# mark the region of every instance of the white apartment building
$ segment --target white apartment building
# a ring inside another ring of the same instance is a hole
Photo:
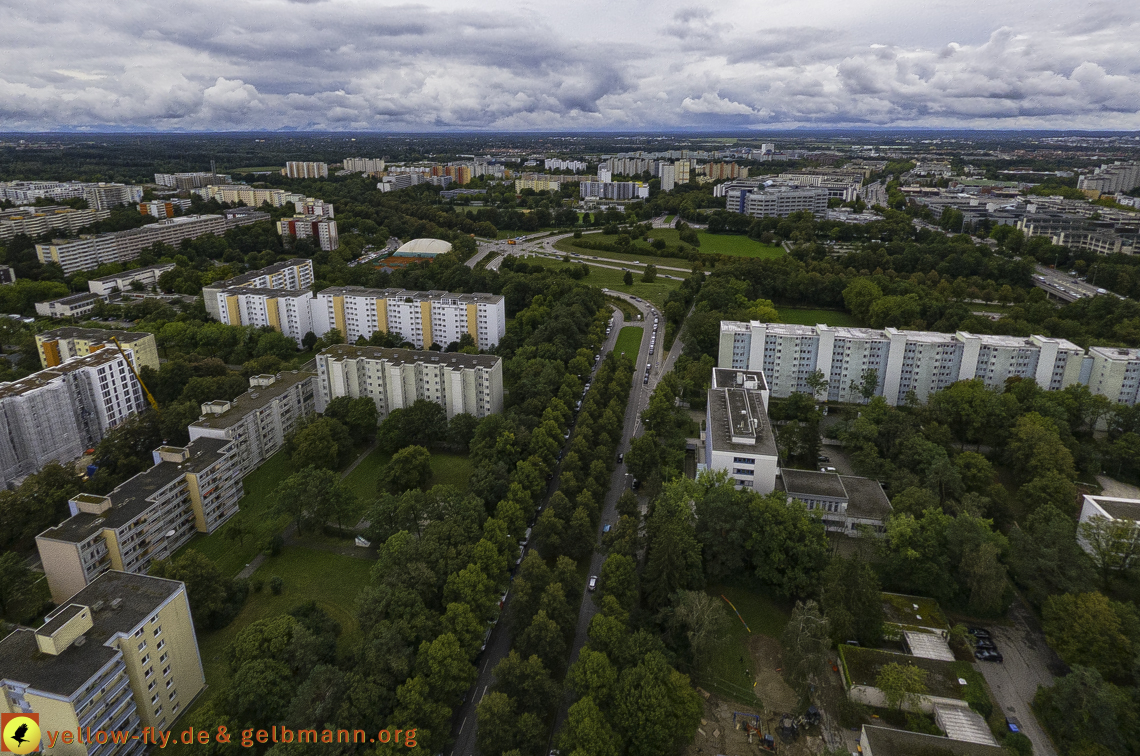
[[[306,334],[314,330],[311,318],[310,302],[313,294],[307,289],[281,289],[241,286],[223,289],[216,294],[221,322],[230,325],[269,327],[295,340],[300,347]]]
[[[233,441],[199,437],[184,447],[162,446],[152,452],[154,466],[122,483],[106,496],[80,492],[69,501],[71,517],[35,537],[54,601],[62,601],[110,569],[144,575],[153,561],[169,558],[198,532],[211,533],[236,513],[243,492]]]
[[[407,188],[423,183],[427,181],[420,172],[402,172],[398,173],[390,173],[383,177],[381,181],[377,183],[377,189],[383,192],[395,191]]]
[[[580,184],[580,198],[585,199],[604,199],[621,200],[644,199],[649,197],[649,186],[641,182],[583,181]]]
[[[165,272],[172,270],[177,266],[173,263],[165,263],[128,270],[121,273],[94,279],[88,281],[89,291],[102,297],[118,291],[125,291],[130,289],[132,283],[137,282],[141,284],[148,290],[157,287],[159,277]]]
[[[327,203],[320,199],[316,199],[311,197],[307,197],[302,200],[294,202],[296,216],[314,216],[331,218],[335,217],[334,207],[331,203]]]
[[[194,192],[206,200],[213,199],[219,202],[235,205],[240,202],[250,207],[258,207],[267,202],[273,207],[281,207],[288,203],[292,203],[305,198],[301,195],[280,189],[253,187],[245,185],[208,185],[202,188],[195,189]]]
[[[728,473],[738,487],[748,488],[763,495],[776,489],[776,479],[779,471],[778,452],[774,433],[767,412],[770,392],[763,373],[756,370],[736,370],[714,368],[706,408],[705,453],[704,462],[708,470],[722,470]]]
[[[342,165],[342,169],[349,172],[370,173],[381,173],[385,171],[385,159],[351,158],[344,158]]]
[[[666,164],[662,163],[659,168],[660,188],[663,192],[673,191],[676,183],[676,168],[671,164]]]
[[[312,259],[294,258],[289,260],[246,273],[236,277],[206,285],[203,289],[203,296],[206,309],[215,320],[221,320],[224,300],[218,298],[219,293],[226,289],[238,287],[246,287],[268,289],[290,289],[295,290],[312,288],[314,273]]]
[[[37,199],[46,198],[58,201],[66,199],[83,198],[85,190],[88,184],[79,182],[31,181],[14,181],[10,182],[0,182],[0,200],[5,200],[13,202],[19,205],[32,205]]]
[[[201,404],[201,418],[188,426],[190,439],[211,438],[234,442],[236,464],[243,478],[274,454],[284,445],[285,438],[296,428],[298,421],[316,412],[316,373],[294,371],[273,375],[251,376],[249,390],[231,401],[218,400]]]
[[[289,219],[282,219],[277,222],[277,230],[282,237],[289,236],[296,238],[311,238],[318,243],[321,250],[332,251],[339,247],[339,241],[336,222],[330,215],[326,217],[319,215],[299,215]],[[328,204],[328,208],[331,214],[332,206]]]
[[[282,175],[292,178],[328,178],[328,163],[320,162],[288,161],[285,166],[281,171]]]
[[[339,329],[349,343],[354,343],[359,337],[370,338],[377,330],[398,335],[419,349],[426,349],[435,344],[444,347],[459,340],[463,333],[470,334],[479,350],[489,350],[498,345],[506,330],[505,300],[502,296],[482,293],[459,294],[442,291],[421,292],[398,289],[371,289],[360,287],[332,287],[318,292],[312,303],[312,322],[317,335],[322,336],[333,328]]]
[[[216,174],[212,172],[190,172],[186,173],[167,174],[159,173],[154,174],[155,183],[159,186],[182,190],[186,190],[204,187],[211,184],[230,183],[232,176],[224,174]]]
[[[77,357],[19,380],[0,385],[0,473],[4,487],[15,487],[26,477],[54,460],[66,464],[81,457],[86,449],[93,447],[109,430],[146,407],[141,390],[127,362],[117,349],[102,349],[83,357]],[[125,352],[133,359],[129,346]]]
[[[9,240],[20,233],[34,238],[53,231],[63,231],[74,233],[110,216],[108,210],[79,210],[65,206],[50,206],[48,207],[23,207],[0,211],[0,240]]]
[[[1115,348],[1094,346],[1089,349],[1092,365],[1088,380],[1089,387],[1092,392],[1106,397],[1113,402],[1133,406],[1140,400],[1140,349]]]
[[[1042,336],[1019,337],[980,335],[961,332],[953,334],[887,329],[882,330],[749,322],[722,321],[718,366],[744,370],[763,370],[773,396],[785,397],[795,392],[812,393],[806,381],[818,369],[828,382],[827,401],[863,402],[859,388],[866,372],[873,369],[877,381],[875,393],[894,406],[903,402],[912,390],[919,401],[925,401],[930,394],[961,380],[980,379],[990,388],[1000,387],[1011,377],[1033,380],[1047,390],[1059,390],[1084,380],[1087,361],[1081,348],[1069,341]]]
[[[220,236],[228,229],[226,219],[219,215],[187,215],[164,220],[135,229],[67,240],[53,240],[50,244],[36,244],[37,257],[41,263],[58,263],[68,275],[80,270],[91,270],[105,263],[125,262],[136,258],[143,249],[159,242],[175,247],[184,239],[192,239],[208,233]]]
[[[1113,194],[1117,192],[1126,192],[1140,185],[1140,163],[1134,162],[1122,162],[1118,161],[1112,164],[1105,164],[1096,169],[1093,174],[1082,175],[1078,180],[1078,188],[1085,190],[1098,191],[1102,194]]]
[[[544,162],[544,170],[568,170],[576,173],[587,170],[587,164],[583,161],[555,159],[547,158]]]
[[[161,219],[175,217],[175,207],[182,212],[188,211],[192,205],[190,199],[168,198],[169,199],[153,200],[146,202],[140,202],[138,207],[141,214],[148,215]]]
[[[141,201],[144,189],[140,186],[101,182],[97,184],[89,184],[85,187],[83,196],[91,210],[108,210],[117,206],[137,203]]]
[[[374,400],[381,420],[394,410],[408,407],[419,399],[441,404],[449,419],[464,412],[479,418],[502,411],[503,402],[502,359],[494,356],[335,345],[317,355],[319,399],[318,409],[323,410],[333,399],[343,396],[358,398],[366,396]]]
[[[786,217],[792,213],[806,210],[820,217],[826,212],[829,193],[827,189],[819,187],[792,188],[784,187],[773,187],[760,191],[753,191],[748,193],[743,202],[743,213],[753,217]],[[730,205],[729,211],[736,211]]]

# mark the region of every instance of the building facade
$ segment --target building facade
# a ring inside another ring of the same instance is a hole
[[[239,287],[298,290],[311,288],[314,276],[312,259],[294,258],[289,260],[246,273],[233,278],[211,283],[203,287],[203,298],[208,313],[216,320],[221,320],[224,307],[224,299],[219,299],[219,294],[225,289]]]
[[[874,382],[873,395],[882,396],[892,405],[902,404],[911,391],[919,401],[959,380],[981,379],[988,388],[1001,388],[1009,377],[1034,380],[1043,388],[1057,391],[1075,383],[1086,383],[1090,364],[1081,348],[1069,341],[1042,336],[1019,337],[980,335],[961,332],[954,334],[887,329],[879,330],[856,328],[722,321],[718,366],[763,371],[773,396],[784,397],[796,392],[813,393],[806,381],[818,370],[828,382],[827,393],[816,398],[849,403],[865,401],[863,393]]]
[[[328,178],[328,167],[327,163],[322,162],[288,161],[280,173],[291,178]]]
[[[737,487],[747,488],[762,494],[771,493],[776,487],[776,478],[779,471],[778,452],[774,433],[767,412],[770,392],[762,372],[714,368],[706,409],[705,452],[704,464],[708,470],[727,472]]]
[[[76,209],[65,206],[49,206],[47,207],[23,207],[0,211],[0,240],[10,239],[19,234],[35,237],[54,231],[62,231],[74,233],[110,216],[109,210]]]
[[[366,396],[374,400],[381,420],[396,409],[402,409],[421,399],[434,402],[443,406],[449,419],[464,412],[479,418],[502,411],[503,402],[502,359],[494,356],[335,345],[317,355],[319,406],[321,410],[333,399],[343,396],[358,398]]]
[[[335,210],[333,205],[322,200],[308,197],[294,203],[296,214],[300,216],[314,216],[331,218],[335,217]]]
[[[116,292],[129,290],[134,282],[138,282],[146,289],[155,289],[158,285],[158,280],[162,273],[172,270],[177,266],[173,263],[165,263],[128,270],[117,274],[89,280],[88,285],[90,292],[104,297]]]
[[[279,220],[277,224],[278,233],[283,237],[290,236],[297,238],[312,238],[323,251],[333,251],[339,247],[339,242],[336,222],[331,216],[311,215],[299,215],[292,218]]]
[[[231,287],[218,292],[221,322],[230,325],[269,327],[295,340],[300,347],[305,335],[313,330],[310,305],[312,294],[308,289],[295,290],[246,287]]]
[[[356,158],[344,158],[342,165],[342,169],[346,171],[360,173],[383,173],[385,170],[385,160],[382,158],[378,159]]]
[[[209,233],[219,236],[223,235],[227,228],[226,220],[220,215],[187,215],[164,220],[134,229],[69,240],[55,240],[48,244],[36,244],[37,259],[42,263],[58,263],[67,275],[82,270],[92,270],[103,264],[124,262],[135,259],[143,249],[157,243],[162,243],[175,247],[184,239],[191,239]]]
[[[781,482],[789,505],[799,502],[808,510],[819,515],[828,531],[854,536],[859,534],[861,527],[867,527],[878,533],[884,532],[886,521],[893,509],[880,483],[872,479],[821,472],[783,468],[781,472]]]
[[[154,174],[155,182],[158,186],[182,190],[187,190],[204,187],[211,184],[230,183],[231,179],[230,175],[218,174],[211,172],[191,172],[187,173],[166,174],[160,173]]]
[[[531,189],[536,192],[547,191],[559,191],[561,184],[561,180],[559,176],[533,173],[522,173],[515,181],[515,192],[520,194],[523,189]]]
[[[141,410],[146,406],[139,386],[122,354],[116,349],[101,349],[85,357],[77,357],[19,380],[0,386],[0,474],[6,487],[15,487],[26,477],[54,460],[65,464],[76,459],[103,438],[107,431]]]
[[[827,189],[818,187],[789,188],[783,187],[773,187],[762,191],[748,192],[743,204],[743,213],[753,217],[786,217],[794,212],[807,211],[821,217],[826,212],[829,195]]]
[[[1127,192],[1140,186],[1140,163],[1134,162],[1122,162],[1118,161],[1112,164],[1105,164],[1096,169],[1093,174],[1082,175],[1078,180],[1078,188],[1089,191],[1095,191],[1101,194],[1114,194],[1118,192]]]
[[[98,183],[85,186],[83,196],[90,209],[98,211],[109,210],[114,207],[137,203],[142,199],[144,189],[140,186],[128,185],[113,183]]]
[[[46,736],[40,745],[46,753],[109,756],[135,756],[145,753],[148,746],[140,736],[146,727],[167,731],[206,686],[185,583],[160,578],[111,570],[74,594],[63,598],[38,629],[19,627],[0,641],[0,713],[36,713],[42,731],[55,731],[62,736],[52,749]],[[63,742],[62,734],[85,732],[128,733],[120,742],[93,743]]]
[[[464,333],[470,334],[479,350],[489,350],[498,345],[506,330],[505,299],[501,295],[483,294],[458,294],[442,291],[421,292],[398,289],[371,289],[359,287],[334,287],[318,292],[312,303],[314,333],[320,337],[333,328],[339,329],[349,343],[354,343],[359,337],[370,338],[377,330],[399,335],[418,349],[428,349],[434,344],[444,347],[459,340]]]
[[[150,333],[75,327],[62,327],[40,333],[35,336],[42,367],[46,369],[58,366],[75,357],[83,357],[104,348],[116,350],[110,338],[115,337],[132,354],[137,367],[147,366],[157,371],[161,367],[154,335]]]
[[[142,215],[147,215],[161,219],[175,217],[176,215],[189,210],[191,206],[191,202],[187,199],[171,198],[165,199],[158,199],[145,202],[140,202],[138,206],[139,210]]]
[[[96,305],[100,301],[105,301],[106,297],[91,293],[79,293],[58,299],[35,303],[35,308],[38,315],[51,318],[72,317],[77,318],[88,314],[94,310]]]
[[[245,185],[215,185],[211,184],[195,190],[196,194],[207,200],[213,199],[219,202],[235,205],[241,203],[250,207],[259,207],[263,204],[267,203],[274,207],[282,207],[287,203],[291,203],[304,198],[302,196],[279,189],[252,187]]]
[[[184,447],[162,446],[153,452],[154,466],[122,483],[106,496],[82,493],[69,500],[70,518],[36,536],[37,547],[54,601],[59,603],[111,569],[145,575],[152,562],[170,557],[198,532],[211,533],[237,512],[242,488],[235,443],[224,439],[198,438]]]
[[[1115,403],[1133,406],[1140,400],[1140,349],[1135,349],[1100,347],[1090,347],[1089,354],[1093,359],[1088,384],[1092,392],[1106,397]]]
[[[231,401],[213,401],[201,405],[202,417],[188,427],[190,439],[211,438],[234,442],[236,462],[242,477],[246,476],[281,448],[286,438],[296,427],[299,421],[316,412],[316,373],[294,371],[275,375],[251,376],[249,390]]]

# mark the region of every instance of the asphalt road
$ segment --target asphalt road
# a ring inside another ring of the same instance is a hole
[[[1056,270],[1040,265],[1036,265],[1033,282],[1037,287],[1046,291],[1050,296],[1067,302],[1109,293],[1090,283],[1082,281],[1078,277],[1068,275],[1065,271]]]
[[[447,756],[474,756],[477,730],[475,708],[494,682],[493,668],[509,654],[511,643],[510,636],[504,623],[495,625],[485,651],[477,663],[478,677],[458,711],[453,715],[452,746]],[[622,441],[619,451],[625,451],[631,436],[632,422],[641,409],[635,409],[634,396],[641,390],[654,387],[655,382],[652,377],[648,387],[641,384],[645,361],[648,357],[649,337],[652,331],[652,315],[650,314],[647,330],[643,337],[634,378],[634,389],[626,415]],[[624,487],[619,488],[617,481],[624,481],[624,466],[619,466],[615,471],[603,513],[603,521],[614,521],[616,501]],[[614,309],[613,329],[602,345],[602,354],[612,351],[621,328],[626,325],[621,310]],[[554,472],[554,479],[539,510],[546,507],[557,486],[561,465]],[[588,617],[596,611],[586,592],[581,614],[587,614],[586,605],[590,607]],[[600,567],[600,557],[595,551],[591,563],[591,574],[596,574]],[[639,303],[631,300],[643,313],[652,313],[652,306],[643,301]],[[500,616],[507,616],[511,599],[509,589]],[[576,634],[574,654],[575,660],[581,645]],[[585,638],[581,616],[579,622],[579,634]],[[595,377],[600,361],[593,371]],[[632,324],[640,327],[645,323]],[[563,448],[570,446],[568,440]],[[600,540],[600,527],[597,536]]]

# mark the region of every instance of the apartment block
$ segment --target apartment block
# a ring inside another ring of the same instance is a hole
[[[281,170],[282,175],[292,178],[328,178],[328,167],[327,163],[321,162],[287,161],[285,167]]]
[[[739,487],[747,488],[763,495],[776,489],[776,478],[779,471],[778,452],[774,433],[768,415],[768,401],[770,392],[763,373],[759,371],[735,370],[714,368],[706,408],[705,453],[704,463],[707,469],[726,471]]]
[[[963,332],[949,334],[891,329],[883,330],[729,321],[722,321],[718,365],[746,370],[764,370],[773,396],[785,397],[795,392],[811,393],[806,380],[818,370],[828,382],[827,401],[862,402],[861,387],[869,371],[874,371],[875,395],[882,396],[891,404],[901,404],[911,391],[919,401],[959,380],[981,379],[990,388],[1002,387],[1008,378],[1032,379],[1044,388],[1055,391],[1084,380],[1085,362],[1084,350],[1069,341],[1042,336],[1019,337],[980,335]]]
[[[181,190],[186,190],[208,186],[212,184],[230,183],[231,179],[230,175],[218,174],[211,172],[192,172],[188,173],[165,174],[161,173],[154,174],[156,185]]]
[[[52,461],[67,463],[79,458],[85,450],[95,445],[108,431],[145,407],[141,391],[122,354],[116,349],[101,349],[84,357],[74,358],[16,381],[0,385],[0,475],[6,487],[15,487],[28,475],[36,472]]]
[[[278,289],[247,287],[234,287],[221,290],[217,295],[222,323],[232,325],[270,327],[293,339],[300,345],[305,335],[313,330],[310,306],[312,295],[308,289]]]
[[[710,163],[700,167],[701,173],[715,180],[730,180],[743,179],[748,177],[748,168],[740,166],[733,162],[722,162],[720,163]]]
[[[48,206],[46,207],[23,207],[0,211],[0,240],[6,240],[20,234],[36,237],[55,231],[74,233],[110,216],[108,210],[75,209],[67,206]]]
[[[336,222],[331,216],[311,215],[299,215],[289,219],[282,219],[277,222],[277,230],[282,237],[289,236],[296,238],[312,238],[323,251],[333,251],[339,247],[339,242]]]
[[[444,347],[459,340],[465,332],[471,336],[480,350],[489,350],[498,345],[506,330],[505,299],[500,295],[478,293],[458,294],[442,291],[421,292],[398,289],[371,289],[360,287],[332,287],[318,292],[312,303],[312,320],[315,332],[319,337],[333,328],[339,329],[349,343],[354,343],[359,337],[370,338],[377,330],[398,335],[419,349],[427,349],[434,344]]]
[[[88,292],[75,294],[55,300],[35,303],[35,308],[38,315],[45,317],[57,318],[68,317],[78,318],[88,314],[94,310],[98,301],[106,301],[106,297]]]
[[[154,200],[147,202],[140,202],[138,207],[141,214],[156,217],[160,219],[170,218],[176,216],[176,208],[178,212],[185,212],[190,209],[191,203],[189,199],[169,198],[168,199]]]
[[[383,177],[381,181],[377,183],[377,189],[383,192],[395,191],[411,187],[426,182],[426,180],[422,174],[417,172],[401,172],[399,173],[389,173]]]
[[[0,200],[6,200],[21,205],[32,205],[36,200],[46,198],[58,201],[66,199],[83,198],[85,189],[89,185],[81,182],[29,181],[14,181],[10,182],[0,182]]]
[[[1092,362],[1088,382],[1091,392],[1107,397],[1111,402],[1133,406],[1140,400],[1140,349],[1135,349],[1100,347],[1090,347],[1089,352]]]
[[[334,207],[331,203],[327,203],[320,199],[308,197],[302,200],[294,202],[295,211],[298,216],[314,216],[330,218],[335,217]]]
[[[157,287],[159,277],[164,273],[177,267],[174,263],[165,263],[133,269],[88,281],[89,292],[105,297],[113,293],[131,289],[133,283],[137,282],[149,290]]]
[[[145,575],[152,561],[169,558],[197,532],[211,533],[236,513],[242,493],[241,476],[234,442],[225,439],[197,438],[184,447],[163,446],[153,451],[153,467],[127,480],[106,496],[82,493],[69,500],[70,518],[36,536],[37,547],[54,601],[61,602],[110,569]]]
[[[364,173],[383,173],[385,170],[385,160],[381,158],[379,159],[355,158],[344,158],[342,165],[342,169],[349,172]]]
[[[552,159],[548,158],[544,160],[544,168],[547,170],[567,170],[577,173],[587,171],[587,163],[580,161],[574,160]]]
[[[47,368],[55,367],[75,357],[83,357],[104,348],[118,351],[110,338],[115,337],[132,354],[137,367],[147,366],[159,370],[160,364],[154,335],[150,333],[78,327],[62,327],[40,333],[35,336],[42,367]]]
[[[1082,498],[1082,506],[1079,517],[1079,523],[1084,524],[1093,521],[1102,520],[1112,523],[1118,523],[1129,528],[1129,539],[1135,544],[1140,537],[1140,499],[1090,495],[1085,493]],[[1093,547],[1079,530],[1077,539],[1080,546],[1088,553],[1093,553]]]
[[[52,749],[46,736],[41,743],[42,750],[55,754],[105,756],[138,756],[148,749],[140,735],[145,726],[167,731],[206,686],[185,584],[179,581],[109,570],[73,595],[63,597],[38,629],[18,627],[0,641],[0,713],[38,713],[40,730],[72,735],[68,744],[61,738]],[[79,743],[73,735],[79,731],[128,733],[120,742]]]
[[[580,198],[585,199],[604,199],[621,200],[644,199],[649,197],[648,185],[641,182],[619,182],[581,181],[580,186]]]
[[[225,304],[224,297],[219,300],[219,295],[224,289],[240,287],[275,289],[304,289],[312,287],[314,275],[312,259],[294,258],[289,260],[246,273],[233,278],[211,283],[203,287],[203,296],[206,309],[213,318],[220,321]]]
[[[97,211],[106,210],[122,205],[138,203],[142,199],[143,188],[139,186],[99,182],[101,183],[85,185],[83,196],[87,203],[89,208]]]
[[[520,194],[523,189],[531,189],[537,192],[544,191],[559,191],[561,184],[561,178],[555,175],[551,175],[531,173],[522,173],[515,181],[515,192]]]
[[[244,185],[215,185],[211,184],[199,189],[194,189],[194,193],[207,200],[213,199],[219,202],[235,205],[241,203],[252,208],[259,207],[263,204],[267,203],[274,207],[281,207],[287,204],[303,199],[303,196],[280,189],[263,188]]]
[[[786,217],[794,212],[807,211],[819,216],[826,212],[829,194],[827,189],[819,187],[790,188],[784,187],[773,187],[760,191],[754,191],[747,194],[743,204],[743,213],[753,217]]]
[[[1122,162],[1118,161],[1112,164],[1105,164],[1096,169],[1093,174],[1082,175],[1078,180],[1078,188],[1089,191],[1096,191],[1102,194],[1113,194],[1117,192],[1127,192],[1140,186],[1140,163],[1134,162]]]
[[[673,190],[676,183],[676,170],[672,164],[662,164],[659,169],[660,187],[661,191],[666,192]]]
[[[209,233],[219,236],[223,235],[228,226],[221,215],[188,215],[163,220],[139,228],[68,240],[55,240],[48,244],[36,244],[36,250],[39,261],[44,264],[51,262],[59,264],[68,275],[80,270],[91,270],[105,263],[124,262],[135,259],[144,248],[160,242],[176,248],[183,239],[191,239]]]
[[[467,413],[479,418],[502,411],[503,402],[502,359],[494,356],[337,345],[320,352],[317,357],[319,396],[318,409],[322,410],[333,399],[343,396],[373,398],[381,420],[396,409],[404,408],[421,399],[434,402],[443,406],[449,419],[458,414]]]
[[[220,400],[201,404],[201,418],[188,426],[190,439],[211,438],[234,442],[236,463],[241,477],[248,475],[282,447],[286,437],[296,428],[298,421],[316,412],[316,373],[294,371],[275,375],[251,376],[249,390],[231,401]]]

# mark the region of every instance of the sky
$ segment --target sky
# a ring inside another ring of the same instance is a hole
[[[100,130],[208,131],[278,129],[346,131],[572,131],[686,129],[748,132],[778,128],[891,127],[1140,130],[1140,3],[1069,0],[873,0],[720,0],[715,3],[633,0],[578,0],[388,3],[369,0],[144,0],[0,0],[0,131]]]

